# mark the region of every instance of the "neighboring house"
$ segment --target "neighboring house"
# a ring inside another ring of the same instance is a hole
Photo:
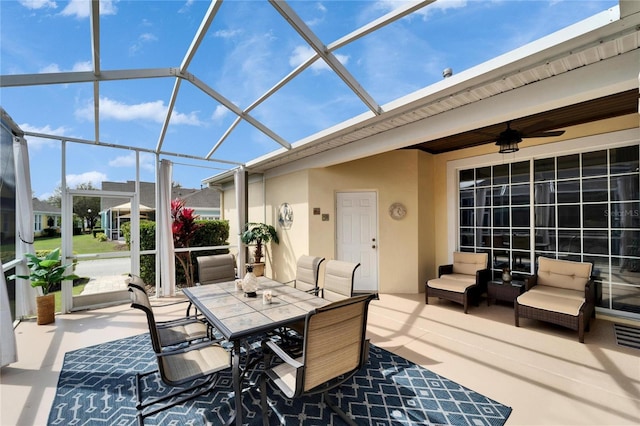
[[[56,233],[60,233],[61,217],[61,211],[60,207],[50,204],[37,198],[33,198],[32,202],[34,218],[34,236],[42,236],[46,231],[43,230],[50,228],[54,229]]]
[[[194,209],[194,213],[201,219],[211,220],[220,219],[220,192],[214,188],[194,189],[178,187],[172,187],[172,199],[179,198],[185,200],[185,206]],[[120,225],[131,219],[131,210],[128,198],[120,198],[102,197],[100,216],[106,234],[112,239],[121,239]],[[139,186],[140,214],[141,218],[155,221],[155,184],[150,182],[140,182]],[[103,191],[113,191],[135,193],[135,181],[119,182],[103,181],[101,187]]]

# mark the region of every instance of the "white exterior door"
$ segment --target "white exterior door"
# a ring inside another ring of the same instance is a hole
[[[356,271],[354,286],[354,291],[378,291],[378,267],[377,248],[378,244],[377,233],[377,196],[375,192],[346,192],[337,194],[337,219],[336,223],[337,241],[337,259],[361,264]]]

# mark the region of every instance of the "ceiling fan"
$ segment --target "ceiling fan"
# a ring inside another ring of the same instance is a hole
[[[504,154],[516,152],[519,150],[518,143],[522,141],[522,139],[527,138],[552,137],[559,136],[565,133],[565,130],[553,131],[541,131],[534,129],[519,131],[510,127],[510,122],[507,122],[507,129],[500,133],[496,141],[496,145],[500,148],[499,152]],[[535,127],[541,128],[542,123],[540,123]]]

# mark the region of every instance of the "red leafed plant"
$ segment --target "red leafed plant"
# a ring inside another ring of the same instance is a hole
[[[197,230],[202,226],[195,222],[198,216],[193,214],[195,210],[185,207],[185,201],[177,198],[171,201],[172,233],[173,234],[174,248],[188,248]],[[190,251],[176,252],[175,255],[183,268],[187,286],[192,286],[194,281],[193,277],[194,271]]]

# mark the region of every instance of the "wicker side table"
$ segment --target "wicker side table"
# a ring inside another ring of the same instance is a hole
[[[501,280],[493,280],[488,282],[487,293],[487,301],[488,307],[492,302],[501,301],[510,302],[513,306],[513,303],[518,296],[524,292],[524,282],[520,281],[513,281],[509,283],[505,283]]]

